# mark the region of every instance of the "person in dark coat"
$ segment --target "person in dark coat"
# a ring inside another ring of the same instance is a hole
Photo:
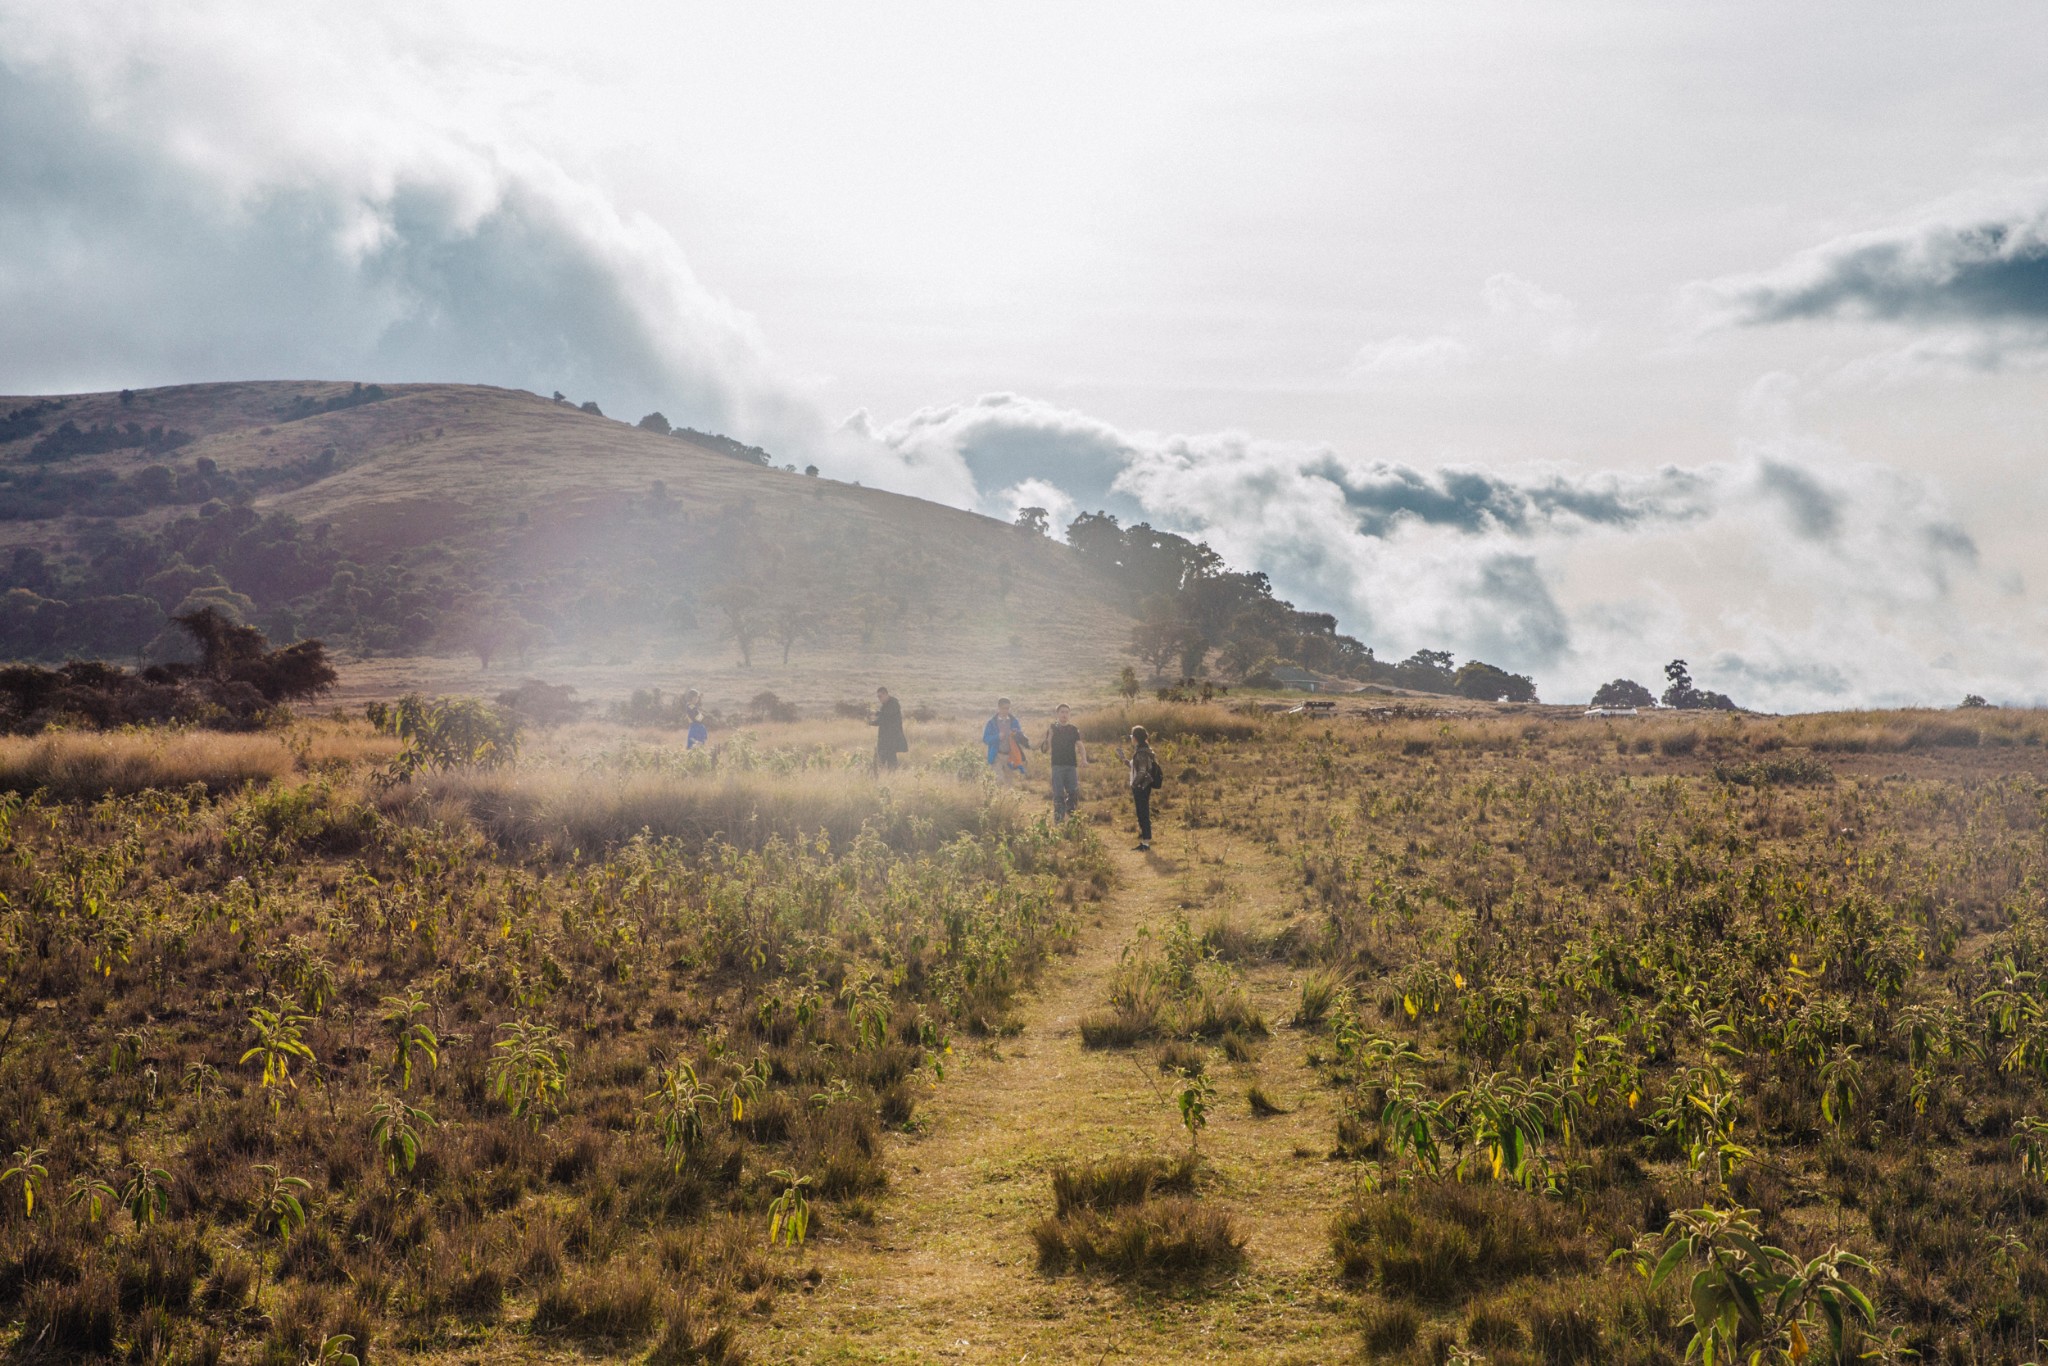
[[[1163,783],[1163,773],[1144,726],[1133,726],[1130,733],[1133,748],[1127,757],[1120,746],[1117,755],[1128,763],[1129,784],[1139,831],[1138,851],[1149,851],[1152,837],[1151,802],[1152,793]]]
[[[897,769],[899,756],[908,749],[899,701],[891,696],[886,687],[877,687],[878,704],[872,723],[877,729],[875,764],[877,771]]]

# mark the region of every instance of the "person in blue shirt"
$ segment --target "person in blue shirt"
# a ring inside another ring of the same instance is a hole
[[[1029,746],[1020,721],[1012,714],[1010,698],[998,698],[996,713],[985,724],[983,735],[988,764],[1006,784],[1026,771],[1025,755]]]
[[[701,693],[692,688],[684,694],[682,701],[688,724],[686,735],[686,752],[708,744],[708,730],[701,708]]]

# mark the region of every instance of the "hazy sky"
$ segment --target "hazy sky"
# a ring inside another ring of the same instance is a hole
[[[0,0],[0,391],[19,393],[252,377],[472,380],[567,392],[629,419],[653,408],[858,478],[1006,515],[1020,503],[1110,510],[1204,537],[1302,605],[1332,610],[1388,658],[1436,645],[1529,672],[1558,700],[1686,655],[1700,681],[1759,707],[2048,699],[2043,407],[2048,377],[2048,9],[2035,5],[1173,5],[181,4]]]

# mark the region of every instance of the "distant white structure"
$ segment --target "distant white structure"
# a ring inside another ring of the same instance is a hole
[[[1584,714],[1588,717],[1630,717],[1638,715],[1638,709],[1634,707],[1609,707],[1592,707]]]

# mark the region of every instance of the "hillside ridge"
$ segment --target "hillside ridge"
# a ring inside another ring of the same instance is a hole
[[[356,662],[408,660],[431,685],[488,685],[513,671],[577,678],[600,691],[701,678],[732,686],[838,697],[875,672],[931,676],[935,690],[1099,686],[1126,644],[1132,619],[1114,593],[1065,546],[978,514],[905,495],[766,466],[526,392],[471,385],[264,381],[0,400],[0,552],[9,570],[0,652],[21,659],[70,653],[145,658],[176,647],[162,619],[209,601],[285,640],[319,635]],[[348,669],[351,684],[380,672]]]

